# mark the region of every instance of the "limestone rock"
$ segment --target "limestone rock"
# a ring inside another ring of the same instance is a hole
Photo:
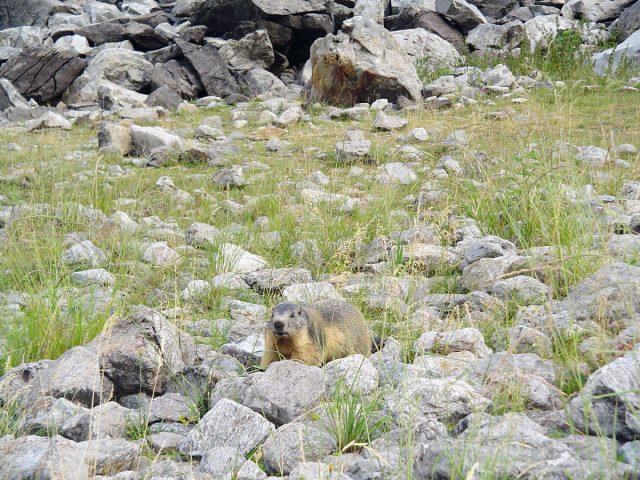
[[[623,10],[635,2],[632,0],[568,0],[564,5],[561,10],[562,15],[570,19],[585,19],[592,22],[600,22],[611,21],[619,17]]]
[[[41,478],[55,479],[72,478],[80,480],[86,480],[90,479],[88,466],[83,462],[84,451],[74,442],[57,435],[51,438],[30,435],[0,444],[0,456],[3,460],[0,464],[0,478],[13,479]]]
[[[267,471],[271,474],[287,475],[302,462],[319,460],[334,451],[337,446],[334,437],[323,431],[297,422],[280,427],[264,444],[264,460]]]
[[[606,74],[610,70],[614,73],[624,61],[633,66],[640,65],[640,30],[637,31],[631,35],[623,42],[616,47],[593,55],[592,60],[594,66],[594,70],[597,74],[602,75]]]
[[[346,388],[359,394],[367,395],[372,393],[377,386],[378,382],[378,371],[368,359],[362,355],[358,354],[330,361],[322,368],[327,378],[326,383],[328,396],[337,390],[339,393],[341,388]]]
[[[15,108],[28,109],[30,107],[27,101],[11,82],[5,78],[0,78],[0,112],[1,112],[9,108]]]
[[[225,97],[232,94],[240,92],[237,82],[228,70],[227,64],[223,57],[213,45],[199,46],[176,39],[176,43],[191,66],[196,72],[207,94]]]
[[[54,362],[46,377],[39,377],[31,393],[31,398],[35,399],[39,396],[50,396],[56,398],[64,398],[89,408],[109,400],[113,394],[114,388],[113,383],[102,375],[99,363],[99,357],[95,352],[83,347],[78,346],[67,351]]]
[[[220,48],[219,53],[233,71],[249,71],[255,69],[268,69],[273,63],[275,58],[272,45],[266,30],[259,30],[245,36],[239,40],[229,40]]]
[[[282,360],[271,364],[264,373],[250,377],[244,399],[242,404],[263,415],[269,420],[278,425],[292,422],[305,413],[317,406],[324,395],[325,381],[325,376],[322,370],[317,367],[308,366],[297,362]]]
[[[216,447],[231,447],[236,449],[241,455],[245,455],[259,445],[275,430],[274,426],[260,415],[248,408],[226,399],[222,399],[211,409],[178,445],[179,451],[183,454],[201,458],[210,449]]]
[[[571,401],[571,417],[578,428],[611,437],[630,440],[637,436],[640,431],[640,394],[640,355],[637,349],[599,369],[590,376],[579,395]]]
[[[128,316],[107,327],[92,343],[96,347],[100,357],[100,362],[106,376],[112,380],[121,394],[144,392],[162,394],[166,389],[170,376],[181,370],[185,365],[181,345],[187,350],[189,345],[182,345],[184,337],[180,336],[178,330],[160,314],[154,310],[140,307]]]
[[[47,103],[53,104],[59,100],[82,73],[87,64],[86,60],[77,55],[74,50],[65,50],[59,51],[52,47],[41,46],[22,51],[0,66],[0,77],[10,81],[23,96],[43,104]]]
[[[219,262],[227,272],[231,272],[243,274],[248,274],[266,268],[267,264],[266,260],[259,256],[250,253],[238,246],[230,243],[225,243],[220,248],[217,254],[217,258]]]
[[[131,127],[131,136],[134,149],[140,154],[151,152],[153,149],[161,147],[179,148],[183,145],[183,141],[179,136],[175,135],[160,127],[144,127],[136,125]]]
[[[421,62],[421,68],[427,73],[432,73],[441,68],[453,68],[458,66],[462,62],[462,58],[455,48],[448,42],[439,36],[422,28],[413,28],[413,29],[393,31],[391,34],[407,54],[412,59],[414,63]]]
[[[313,96],[339,104],[352,104],[362,101],[368,101],[383,97],[394,102],[401,96],[416,100],[421,98],[421,85],[413,63],[390,33],[374,21],[356,17],[343,23],[342,32],[336,35],[331,34],[324,38],[316,41],[311,48],[312,76],[311,81]]]
[[[153,67],[151,63],[146,60],[143,53],[117,48],[108,48],[98,52],[89,62],[84,72],[75,80],[66,93],[64,99],[66,103],[98,102],[98,90],[103,81],[107,81],[127,90],[138,92],[149,85],[150,77]]]

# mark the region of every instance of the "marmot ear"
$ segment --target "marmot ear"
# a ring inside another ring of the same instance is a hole
[[[299,308],[298,313],[299,316],[302,316],[302,308]]]

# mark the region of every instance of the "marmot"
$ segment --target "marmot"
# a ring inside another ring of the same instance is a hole
[[[311,304],[299,305],[292,303],[282,303],[273,308],[272,315],[265,332],[265,350],[260,366],[265,368],[272,363],[281,359],[297,360],[311,366],[320,366],[329,361],[354,354],[369,355],[380,346],[380,338],[373,337],[363,316],[354,306],[348,303],[334,300],[324,300]]]

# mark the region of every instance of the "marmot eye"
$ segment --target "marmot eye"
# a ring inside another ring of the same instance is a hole
[[[293,311],[290,315],[290,318],[293,318],[291,319],[295,318],[295,314]]]

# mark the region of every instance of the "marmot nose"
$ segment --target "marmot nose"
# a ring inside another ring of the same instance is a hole
[[[273,325],[274,325],[274,329],[279,331],[283,329],[284,325],[284,323],[280,321],[275,321]]]

